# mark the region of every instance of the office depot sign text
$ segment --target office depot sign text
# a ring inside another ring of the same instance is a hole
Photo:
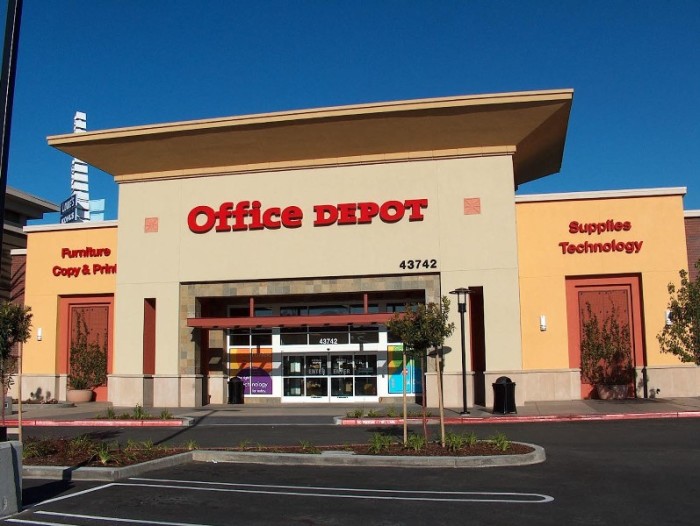
[[[223,232],[288,228],[298,228],[302,226],[305,218],[303,210],[299,206],[275,207],[264,208],[260,201],[241,201],[237,202],[222,202],[217,209],[204,205],[194,207],[188,214],[187,221],[189,229],[194,233],[200,234],[212,231]],[[396,223],[405,219],[409,221],[420,221],[424,219],[423,210],[428,207],[428,199],[409,199],[404,201],[390,200],[383,203],[367,202],[331,204],[321,204],[313,206],[313,227],[321,227],[335,225],[346,225],[369,224],[376,220],[386,223]]]

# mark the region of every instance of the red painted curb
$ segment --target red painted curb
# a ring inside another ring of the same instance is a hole
[[[31,419],[22,421],[22,426],[33,427],[184,427],[188,425],[187,421],[179,419],[165,420],[65,420],[41,420]],[[6,420],[5,425],[8,427],[17,427],[20,421],[16,420]]]
[[[689,411],[685,412],[643,413],[599,414],[514,416],[510,415],[482,417],[450,417],[444,419],[445,424],[453,425],[464,424],[470,424],[521,423],[554,422],[599,421],[633,420],[654,419],[691,418],[700,418],[700,411]],[[384,425],[402,425],[404,420],[400,418],[368,419],[359,419],[345,418],[340,421],[340,425],[353,426]],[[407,418],[410,424],[422,423],[422,419],[417,418]],[[428,423],[438,423],[439,419],[430,416]]]

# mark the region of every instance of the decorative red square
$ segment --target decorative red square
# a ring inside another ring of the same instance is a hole
[[[147,233],[154,233],[158,232],[158,217],[147,217],[149,218],[145,218],[145,223],[144,232]]]
[[[481,209],[480,198],[464,198],[464,215],[477,215],[481,213]]]

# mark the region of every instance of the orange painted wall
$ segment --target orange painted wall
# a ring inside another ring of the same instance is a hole
[[[117,229],[115,223],[109,222],[110,226],[82,228],[70,227],[57,229],[53,227],[43,230],[29,229],[27,237],[27,259],[25,304],[31,307],[32,317],[32,336],[23,349],[23,373],[28,374],[54,374],[59,372],[58,361],[61,344],[58,340],[59,326],[59,297],[114,294],[116,286],[117,245]],[[88,247],[109,250],[109,254],[96,257],[88,257],[72,253],[76,257],[70,257],[64,250],[84,250]],[[69,272],[78,274],[69,276],[59,275],[67,268],[78,269]],[[37,337],[39,327],[42,333],[41,342]]]
[[[660,353],[656,336],[663,326],[665,311],[668,300],[667,286],[670,281],[678,282],[678,271],[687,266],[686,246],[681,195],[656,195],[616,198],[576,199],[555,201],[519,202],[516,207],[520,285],[521,325],[523,344],[523,370],[569,368],[565,277],[596,276],[618,274],[641,274],[643,335],[648,365],[679,364],[673,356]],[[562,253],[561,242],[573,243],[576,247],[585,243],[608,243],[613,242],[642,242],[641,248],[632,252],[582,253]],[[599,223],[608,221],[631,223],[629,230],[585,234],[569,232],[570,222]],[[540,315],[546,315],[547,331],[540,331]]]

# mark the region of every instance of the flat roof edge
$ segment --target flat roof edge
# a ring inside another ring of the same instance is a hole
[[[25,226],[23,230],[25,233],[46,232],[51,231],[72,230],[89,229],[114,227],[118,226],[118,220],[107,220],[105,221],[100,221],[77,223],[56,224],[40,225],[31,225]]]
[[[515,203],[527,203],[549,201],[582,200],[597,199],[608,198],[606,199],[637,197],[652,197],[661,196],[686,195],[687,191],[687,187],[671,187],[667,188],[631,189],[592,191],[562,193],[542,194],[529,194],[515,196]]]
[[[688,210],[684,211],[684,216],[687,217],[700,217],[700,209],[696,210]]]

